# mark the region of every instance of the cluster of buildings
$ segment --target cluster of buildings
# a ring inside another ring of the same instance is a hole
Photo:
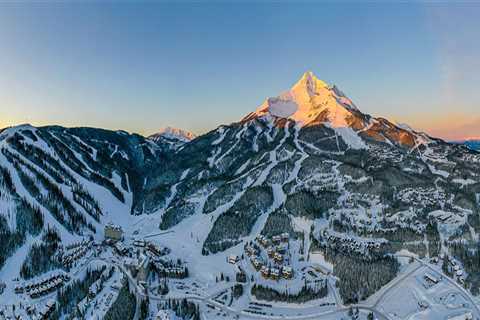
[[[448,211],[439,210],[439,211],[430,212],[429,216],[433,217],[437,220],[444,224],[456,224],[461,222],[464,220],[465,214],[461,211],[453,210],[452,212]]]
[[[67,250],[72,250],[81,247],[87,246],[92,242],[88,240],[83,240],[81,241],[76,242],[66,245],[65,248]]]
[[[55,311],[56,305],[56,301],[52,299],[47,301],[47,303],[41,309],[37,314],[37,310],[35,305],[26,305],[25,310],[28,316],[27,319],[46,320],[50,319],[52,312]],[[12,317],[5,315],[5,310],[0,310],[0,319],[12,319],[21,320],[26,319],[21,315],[15,314],[15,308],[11,307],[13,308],[12,313],[15,315]]]
[[[273,267],[261,266],[260,271],[261,275],[266,279],[278,280],[282,277],[285,279],[291,279],[293,276],[293,270],[291,267],[287,266],[283,266],[279,268]]]
[[[385,159],[394,163],[400,163],[403,159],[403,155],[395,148],[389,148],[387,149],[383,146],[373,144],[369,146],[369,151],[380,161],[370,162],[367,164],[369,168],[381,168],[385,163]]]
[[[265,248],[269,247],[273,245],[277,245],[281,243],[281,242],[286,243],[290,242],[289,241],[289,234],[287,233],[282,233],[282,234],[274,236],[271,238],[261,235],[256,236],[256,241]]]
[[[117,254],[122,255],[126,255],[128,252],[129,251],[127,247],[121,242],[115,242],[113,245],[113,247],[117,253]]]
[[[156,271],[160,277],[179,278],[186,278],[188,275],[188,271],[186,267],[182,265],[176,265],[168,261],[164,261],[161,257],[170,253],[169,249],[143,239],[136,239],[132,242],[133,247],[127,247],[123,242],[123,231],[121,227],[110,223],[105,226],[104,232],[105,238],[105,242],[113,246],[117,254],[124,256],[133,252],[134,247],[140,249],[141,253],[137,258],[128,257],[124,257],[124,265],[137,279],[139,283],[143,283],[147,280],[149,273],[152,269]]]
[[[123,238],[123,233],[121,227],[109,224],[105,228],[105,241],[113,246],[117,254],[121,255],[125,255],[131,251],[132,247],[128,247],[122,242]],[[142,249],[145,253],[151,257],[159,257],[171,253],[169,249],[165,247],[162,247],[154,243],[146,241],[145,239],[135,239],[133,242],[133,247]]]
[[[434,257],[430,259],[430,263],[436,264],[438,265],[439,264],[441,260],[445,260],[446,258],[448,271],[451,272],[452,276],[461,284],[463,285],[465,282],[465,275],[464,271],[462,267],[454,258],[450,257],[449,256],[442,253],[439,257]]]
[[[159,257],[167,254],[170,252],[168,248],[159,246],[159,245],[149,242],[143,239],[137,239],[133,241],[133,246],[144,250],[146,254],[152,257]],[[119,255],[126,255],[130,251],[131,247],[125,246],[122,242],[118,241],[113,244],[114,248]]]
[[[129,270],[132,275],[136,276],[138,281],[146,281],[146,280],[148,276],[150,265],[150,257],[143,254],[141,254],[137,259],[133,258],[128,258],[128,257],[124,259],[124,263],[125,267]]]
[[[331,172],[329,173],[317,173],[315,176],[315,180],[316,178],[317,182],[321,182],[320,184],[316,184],[311,186],[313,191],[320,192],[333,192],[338,191],[338,179],[335,173]]]
[[[323,237],[324,241],[322,245],[342,251],[352,252],[357,252],[363,254],[367,252],[376,251],[380,251],[383,245],[387,245],[388,241],[380,239],[371,239],[355,237],[345,236],[344,234],[333,232],[334,231],[325,230],[323,233]]]
[[[288,250],[289,234],[287,233],[282,233],[282,234],[274,236],[270,238],[262,235],[257,236],[253,245],[247,245],[245,248],[245,252],[250,259],[250,261],[255,269],[260,272],[263,277],[270,279],[277,280],[281,278],[290,279],[293,277],[293,268],[284,265],[285,256]],[[267,257],[272,260],[274,266],[270,266],[265,263],[260,254],[262,247],[266,252]],[[255,244],[258,243],[260,247]]]
[[[136,275],[138,281],[146,281],[149,273],[152,270],[156,271],[159,276],[163,277],[181,279],[188,277],[188,270],[185,265],[172,263],[172,261],[168,261],[161,258],[168,249],[159,247],[159,246],[152,244],[146,244],[144,252],[137,259],[127,258],[124,259],[125,265],[133,275]]]
[[[448,259],[449,265],[450,270],[454,276],[460,284],[464,284],[465,282],[465,277],[464,272],[462,268],[459,263],[452,258],[446,256],[443,258]]]
[[[160,262],[156,261],[158,262],[153,262],[153,265],[159,276],[169,278],[183,279],[187,277],[188,277],[188,273],[187,269],[184,265],[172,266],[165,266]]]
[[[444,203],[447,199],[445,191],[430,187],[417,187],[415,188],[406,188],[402,190],[395,194],[396,198],[407,204],[413,204],[425,207],[432,207],[436,206],[440,203]]]
[[[37,298],[43,296],[52,292],[62,286],[65,282],[70,280],[69,276],[65,274],[56,274],[49,277],[36,282],[30,282],[20,285],[15,286],[15,293],[19,294],[23,293],[27,293],[32,298]]]
[[[360,203],[377,203],[380,201],[380,197],[377,195],[360,193],[352,192],[344,197],[341,204],[341,208],[344,209],[349,209],[358,208]]]
[[[165,247],[162,247],[154,243],[145,241],[146,240],[136,240],[137,244],[136,245],[134,241],[134,245],[142,247],[146,249],[146,253],[151,256],[153,257],[157,256],[158,257],[166,255],[170,253],[169,249]]]
[[[153,257],[150,255],[145,254],[141,254],[138,259],[125,258],[125,265],[130,272],[136,277],[139,282],[146,281],[151,270],[155,270],[160,277],[163,277],[181,279],[188,277],[188,269],[183,265],[176,265],[170,262],[163,261],[157,257]]]
[[[39,314],[40,318],[40,320],[44,320],[49,319],[50,315],[55,309],[56,308],[56,304],[55,300],[49,300]]]
[[[69,251],[67,252],[63,252],[60,259],[61,262],[65,268],[70,268],[80,259],[85,256],[85,255],[91,247],[93,242],[89,241],[83,241],[78,243],[64,247]]]
[[[480,154],[476,153],[467,153],[463,155],[463,159],[465,162],[480,163]]]

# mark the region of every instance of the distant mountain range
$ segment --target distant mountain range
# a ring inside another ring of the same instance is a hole
[[[469,140],[462,142],[466,145],[473,150],[480,151],[480,139],[471,139],[473,140]]]
[[[152,135],[148,137],[151,140],[156,142],[161,145],[163,144],[168,146],[173,149],[177,149],[186,143],[196,138],[196,135],[188,131],[182,129],[167,127]]]
[[[480,151],[480,139],[473,138],[475,139],[470,139],[460,140],[450,141],[450,143],[460,145],[464,145],[470,149],[470,150],[479,151]]]

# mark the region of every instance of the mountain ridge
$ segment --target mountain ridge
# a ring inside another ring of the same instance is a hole
[[[296,88],[297,96],[289,93],[267,103],[237,122],[221,126],[191,140],[174,146],[163,138],[156,140],[127,132],[92,128],[65,128],[58,126],[35,127],[27,125],[4,129],[0,133],[0,200],[8,211],[0,212],[0,227],[4,219],[11,232],[17,229],[16,219],[25,216],[37,217],[36,207],[44,218],[42,227],[30,226],[25,230],[39,230],[44,233],[51,227],[57,230],[62,241],[75,241],[90,236],[101,241],[105,224],[112,221],[124,228],[126,237],[133,238],[155,234],[164,230],[185,241],[184,246],[178,243],[175,248],[186,260],[195,255],[195,264],[208,266],[223,254],[237,254],[244,245],[261,234],[304,233],[306,239],[317,246],[336,246],[329,234],[384,240],[381,250],[362,255],[362,259],[373,259],[405,249],[414,253],[434,256],[449,250],[448,243],[430,241],[426,247],[422,245],[426,229],[436,237],[453,242],[476,238],[480,232],[480,154],[461,145],[456,145],[363,113],[349,100],[347,109],[339,89],[313,79],[313,74],[305,74]],[[311,119],[288,108],[289,113],[270,113],[269,108],[279,100],[305,103],[295,110],[314,110]],[[339,121],[329,113],[337,107],[346,110]],[[318,88],[323,92],[317,100],[304,97],[316,96]],[[16,248],[6,256],[5,261],[17,253]],[[24,242],[32,241],[25,235]]]

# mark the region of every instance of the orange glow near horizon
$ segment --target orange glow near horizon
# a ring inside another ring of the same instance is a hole
[[[469,139],[476,139],[480,138],[478,131],[480,127],[480,117],[477,118],[462,114],[450,114],[438,116],[434,116],[426,114],[423,114],[418,116],[412,116],[405,118],[404,122],[410,125],[413,129],[425,132],[434,137],[441,138],[445,140],[450,141]]]
[[[438,116],[432,116],[428,114],[421,114],[405,117],[385,116],[385,118],[393,122],[406,123],[415,130],[425,132],[433,137],[437,137],[449,141],[472,139],[480,139],[478,132],[478,128],[480,128],[480,118],[472,118],[462,114],[453,114]],[[3,112],[0,115],[0,128],[4,128],[22,124],[28,123],[34,126],[59,125],[70,127],[82,126],[99,127],[112,130],[122,130],[147,136],[156,132],[142,128],[140,124],[129,123],[126,127],[104,126],[100,126],[96,123],[82,121],[67,123],[52,123],[47,120],[37,119],[33,120],[19,117],[14,115],[8,115]],[[203,134],[216,128],[212,127],[201,130],[191,130],[193,128],[181,128],[186,130],[190,130],[199,135]],[[375,117],[379,115],[371,115]]]

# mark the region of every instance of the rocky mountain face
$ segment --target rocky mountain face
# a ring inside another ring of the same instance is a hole
[[[460,145],[451,144],[386,120],[365,114],[340,90],[321,81],[308,71],[291,89],[277,97],[267,99],[258,109],[237,122],[222,126],[198,138],[172,129],[148,138],[121,132],[89,128],[41,127],[21,126],[5,129],[0,134],[0,187],[2,207],[0,227],[14,233],[20,225],[24,234],[50,224],[62,231],[62,236],[99,233],[104,223],[112,221],[125,226],[131,223],[131,215],[152,215],[161,230],[182,228],[188,221],[201,220],[203,255],[221,252],[261,233],[293,232],[293,221],[306,221],[310,229],[304,230],[318,244],[328,242],[327,232],[365,238],[381,238],[386,240],[391,251],[405,248],[423,255],[441,250],[441,239],[460,240],[476,240],[480,231],[479,205],[480,197],[480,154]],[[37,225],[25,222],[23,217],[38,217]],[[425,230],[429,230],[429,238],[425,239]]]

